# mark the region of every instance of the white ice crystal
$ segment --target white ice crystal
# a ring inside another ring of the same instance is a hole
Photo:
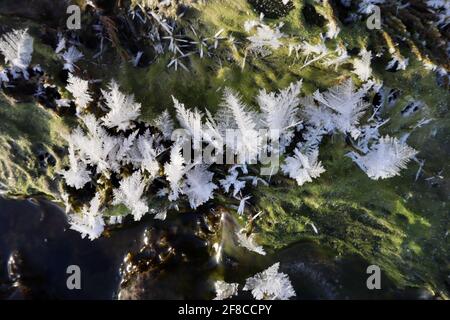
[[[10,63],[13,68],[13,74],[16,78],[16,71],[20,71],[27,80],[28,74],[26,70],[31,62],[33,50],[33,39],[28,33],[27,28],[22,30],[14,30],[4,35],[0,39],[0,52],[5,56],[5,62]]]
[[[277,141],[281,138],[280,144],[283,149],[291,142],[293,135],[293,127],[299,122],[297,116],[300,101],[299,97],[302,84],[302,80],[301,82],[293,83],[287,88],[277,93],[268,93],[264,90],[260,91],[256,99],[263,114],[263,121],[265,126],[270,130],[270,138]]]
[[[183,129],[187,130],[191,137],[193,142],[193,149],[201,149],[202,133],[202,114],[198,109],[194,109],[194,111],[191,111],[185,108],[184,104],[180,103],[176,98],[172,97],[177,114],[177,118],[180,124]]]
[[[61,33],[59,33],[58,36],[58,43],[56,48],[55,49],[55,53],[58,54],[63,51],[66,47],[66,41],[64,37],[63,37]]]
[[[253,233],[249,235],[246,234],[245,230],[241,230],[237,232],[236,233],[237,239],[240,246],[245,248],[249,250],[250,251],[257,253],[261,255],[266,255],[266,253],[263,247],[256,244],[254,239],[255,235]]]
[[[212,181],[213,176],[214,174],[206,169],[206,166],[201,165],[197,165],[191,170],[186,173],[186,179],[184,183],[183,189],[183,193],[187,195],[188,197],[191,208],[195,209],[209,200],[213,198],[213,191],[218,188]]]
[[[268,48],[275,49],[279,49],[282,45],[281,39],[286,36],[280,31],[281,25],[277,26],[273,28],[265,24],[261,23],[256,27],[256,33],[253,35],[246,38],[251,42],[250,46],[250,50],[257,52],[264,52],[264,49]]]
[[[336,22],[334,19],[332,19],[327,21],[327,28],[326,37],[330,39],[336,39],[340,32],[341,31]]]
[[[164,171],[166,178],[170,183],[171,191],[169,195],[169,200],[172,201],[177,200],[181,191],[181,181],[185,172],[185,162],[184,158],[181,153],[181,145],[177,143],[172,146],[170,156],[170,162],[164,165]]]
[[[248,278],[245,285],[243,289],[245,291],[251,291],[254,298],[258,300],[287,300],[291,298],[296,296],[295,292],[289,279],[288,275],[278,272],[279,267],[279,263],[276,263],[270,267],[262,272],[257,274],[253,277]]]
[[[416,150],[403,143],[400,142],[395,138],[388,136],[380,138],[379,142],[372,146],[367,154],[363,155],[354,152],[350,152],[348,155],[370,178],[374,180],[390,178],[399,175],[400,171],[405,168],[408,162],[417,154]]]
[[[318,161],[318,150],[314,150],[306,154],[301,153],[299,149],[295,149],[294,152],[295,153],[294,157],[287,157],[284,164],[281,167],[282,171],[291,178],[296,180],[299,186],[301,186],[307,182],[311,182],[313,178],[319,177],[325,170],[322,165],[320,161]]]
[[[61,173],[65,180],[66,184],[77,189],[83,188],[87,183],[91,181],[90,174],[91,174],[86,165],[78,159],[76,158],[74,149],[72,145],[69,145],[69,152],[70,170],[63,170]]]
[[[118,139],[109,135],[99,124],[94,115],[89,114],[81,118],[87,130],[86,135],[81,127],[76,128],[67,138],[69,143],[73,144],[75,150],[77,150],[81,159],[86,163],[92,165],[97,166],[97,173],[108,171],[112,168],[111,164],[115,162],[113,150],[117,147]]]
[[[395,70],[405,70],[409,63],[409,59],[407,58],[403,58],[403,57],[399,55],[396,55],[392,57],[392,58],[388,63],[387,67],[386,65],[386,70],[390,69],[394,67],[395,67]]]
[[[118,84],[112,79],[107,90],[102,90],[102,93],[109,111],[102,119],[104,126],[111,128],[116,128],[117,131],[126,131],[134,126],[132,122],[136,120],[141,114],[141,104],[136,102],[135,103],[134,95],[126,95],[121,92]]]
[[[120,183],[120,188],[113,191],[114,199],[112,203],[114,205],[121,204],[125,205],[129,209],[130,209],[135,221],[139,221],[149,210],[146,200],[143,196],[146,185],[140,172],[141,171],[136,171],[130,176],[123,179]]]
[[[246,203],[247,205],[247,200],[251,199],[251,196],[242,196],[240,197],[236,197],[239,201],[239,207],[238,205],[237,213],[240,215],[244,214]]]
[[[220,281],[216,281],[214,285],[216,293],[216,298],[215,296],[214,300],[223,300],[228,299],[238,294],[238,290],[239,284],[237,283],[228,283],[224,281],[218,280]]]
[[[63,68],[64,70],[68,70],[72,74],[75,70],[75,63],[81,59],[84,55],[74,46],[70,46],[67,50],[62,56],[65,62]]]
[[[165,109],[161,114],[161,115],[156,118],[152,123],[152,125],[159,129],[163,136],[165,140],[169,140],[171,137],[174,128],[174,124],[172,119],[170,116],[169,112]]]
[[[372,75],[372,71],[371,64],[372,55],[371,51],[367,51],[364,47],[360,52],[359,56],[362,58],[358,59],[354,59],[353,64],[354,70],[353,68],[353,73],[354,73],[363,81],[367,81],[370,77]]]
[[[436,24],[439,28],[444,29],[449,23],[450,25],[450,2],[447,0],[430,0],[426,2],[428,6],[434,9],[438,18],[438,20]]]
[[[232,186],[233,188],[233,195],[234,197],[238,194],[240,190],[244,188],[246,184],[246,181],[244,181],[238,180],[238,174],[237,170],[232,170],[229,175],[228,175],[223,179],[219,180],[219,182],[226,193],[230,192],[231,188]]]
[[[223,137],[227,136],[227,130],[234,129],[236,134],[236,141],[227,141],[227,147],[229,148],[239,155],[241,163],[249,162],[256,159],[258,154],[258,138],[259,134],[258,129],[258,117],[256,113],[249,110],[247,106],[242,102],[241,98],[230,89],[227,88],[224,93],[223,101],[221,105],[221,108],[216,116],[217,118],[218,130]]]
[[[84,80],[73,75],[69,74],[68,80],[68,84],[65,88],[71,93],[75,100],[75,104],[77,105],[77,112],[78,114],[87,107],[88,104],[93,100],[91,95],[89,92],[88,81]]]
[[[156,158],[161,152],[163,150],[159,145],[159,139],[150,133],[150,130],[147,130],[144,134],[139,136],[135,141],[133,146],[128,153],[129,160],[133,164],[135,168],[139,168],[148,172],[152,178],[157,176],[160,168],[159,164]]]
[[[371,88],[363,86],[360,90],[356,90],[352,81],[351,78],[341,84],[331,88],[327,91],[323,93],[316,91],[314,94],[314,99],[324,106],[327,107],[333,111],[333,115],[332,117],[335,127],[343,133],[350,133],[355,140],[361,132],[358,128],[360,119],[363,115],[368,106],[368,103],[364,102],[363,98],[367,93],[367,91]]]
[[[7,74],[7,71],[5,70],[0,70],[0,85],[1,87],[3,81],[4,83],[9,82],[9,78]]]
[[[120,170],[123,164],[129,163],[129,155],[133,147],[138,131],[134,131],[128,136],[121,135],[115,137],[116,144],[108,156],[108,163],[110,170],[116,173],[120,173]]]
[[[101,203],[100,198],[100,194],[96,193],[95,197],[91,200],[89,206],[85,206],[81,212],[81,216],[76,214],[69,216],[70,229],[80,232],[83,239],[87,235],[90,240],[94,240],[101,236],[104,229],[105,224],[100,209]]]
[[[334,66],[336,71],[339,66],[340,66],[348,61],[350,57],[345,47],[341,46],[340,46],[333,52],[334,56],[332,57],[327,57],[323,62],[326,67]]]
[[[368,15],[373,13],[374,7],[376,5],[382,4],[385,3],[385,0],[361,0],[359,3],[358,12],[362,14]]]

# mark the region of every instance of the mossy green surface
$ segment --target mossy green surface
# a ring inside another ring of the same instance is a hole
[[[8,195],[13,196],[43,195],[53,197],[59,193],[60,184],[55,177],[55,173],[60,167],[58,152],[60,154],[64,144],[61,135],[66,130],[64,124],[55,114],[40,107],[33,103],[11,103],[0,95],[0,184],[8,191]],[[50,166],[38,158],[43,154],[48,154],[56,160],[56,164]]]

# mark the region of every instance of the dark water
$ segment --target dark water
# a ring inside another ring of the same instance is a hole
[[[25,200],[6,200],[0,198],[0,299],[113,299],[117,297],[121,279],[120,268],[128,252],[138,252],[142,255],[146,254],[142,248],[145,230],[154,226],[153,218],[149,217],[138,223],[130,223],[93,242],[87,239],[81,239],[80,234],[69,229],[63,212],[51,203]],[[368,299],[429,298],[428,292],[418,289],[399,290],[389,280],[382,276],[382,290],[368,290],[366,284],[368,263],[356,257],[337,258],[333,253],[311,243],[298,243],[277,253],[264,257],[252,254],[242,249],[236,248],[226,251],[219,265],[211,265],[212,258],[201,257],[191,263],[186,261],[171,263],[167,270],[155,277],[153,273],[143,273],[131,278],[131,286],[135,292],[124,291],[126,295],[136,298],[163,298],[167,297],[180,298],[213,298],[212,285],[214,279],[224,277],[226,281],[244,283],[246,278],[279,261],[281,265],[280,269],[289,275],[299,299]],[[67,275],[66,270],[69,265],[78,265],[81,270],[81,290],[69,290],[66,285]],[[207,266],[204,277],[198,277],[195,273],[199,267]],[[183,291],[176,295],[167,293],[173,291],[174,282]],[[237,298],[251,298],[244,293]],[[199,265],[198,259],[206,260]]]
[[[45,202],[37,204],[30,201],[17,201],[0,199],[0,281],[5,287],[8,282],[7,262],[13,251],[18,252],[23,261],[23,284],[29,288],[31,292],[23,296],[28,299],[30,293],[32,298],[83,299],[112,299],[120,280],[119,273],[119,267],[127,251],[137,247],[146,224],[137,224],[115,233],[112,237],[104,237],[93,242],[87,239],[81,239],[80,234],[69,229],[63,212],[53,205]],[[81,270],[81,284],[82,290],[68,290],[66,284],[67,277],[66,270],[69,265],[78,265]]]

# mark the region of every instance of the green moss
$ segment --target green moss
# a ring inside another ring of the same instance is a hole
[[[0,96],[0,116],[2,120],[0,124],[0,182],[8,191],[9,195],[30,195],[45,194],[51,196],[57,195],[60,185],[57,178],[55,179],[56,171],[61,166],[58,156],[59,149],[63,144],[61,136],[66,130],[61,120],[55,115],[43,109],[32,103],[22,103],[12,104]],[[47,153],[56,160],[56,165],[47,165],[40,160],[39,155]]]

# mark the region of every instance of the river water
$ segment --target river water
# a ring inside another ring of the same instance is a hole
[[[8,200],[0,198],[0,299],[115,299],[119,296],[119,291],[122,275],[120,271],[125,257],[131,252],[138,252],[143,256],[146,251],[142,249],[143,243],[150,241],[144,239],[145,230],[158,228],[151,216],[138,223],[129,223],[92,242],[87,239],[81,239],[80,234],[69,229],[64,213],[56,206],[46,201],[16,200]],[[210,263],[213,258],[198,257],[190,262],[174,260],[167,268],[166,273],[160,271],[157,277],[152,273],[131,277],[133,292],[122,290],[121,295],[140,299],[155,298],[214,298],[212,287],[215,278],[224,277],[226,281],[244,283],[246,278],[278,261],[281,265],[280,269],[289,275],[299,299],[363,299],[428,298],[427,292],[419,289],[400,290],[391,284],[388,279],[382,278],[382,290],[368,290],[366,284],[368,263],[357,257],[337,257],[331,252],[311,243],[306,242],[296,244],[278,252],[264,257],[252,254],[244,250],[236,248],[223,255],[220,263],[216,265]],[[68,290],[66,283],[68,275],[66,272],[69,265],[78,265],[81,271],[81,290]],[[204,276],[199,278],[196,274],[197,265],[208,266]],[[239,298],[249,298],[249,295],[243,294]],[[173,294],[175,282],[178,292]],[[198,259],[204,259],[204,263],[198,264]]]

